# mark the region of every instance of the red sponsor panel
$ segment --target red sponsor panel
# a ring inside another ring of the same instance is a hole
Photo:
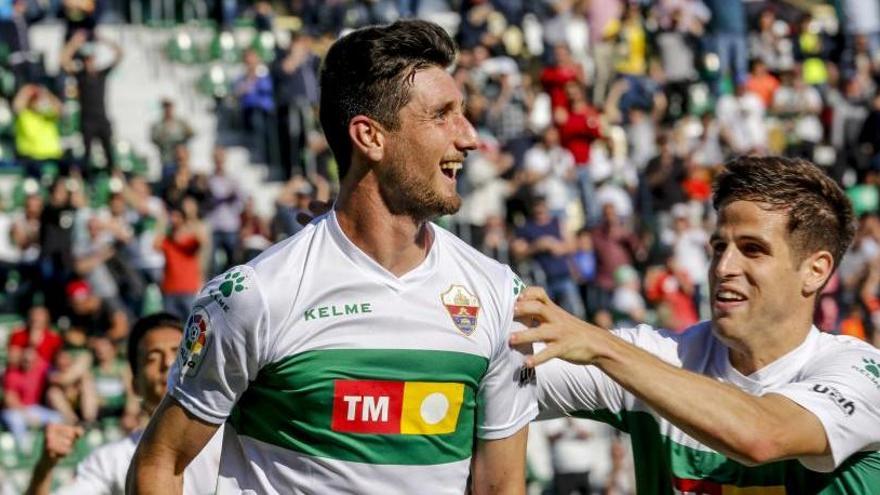
[[[682,479],[678,478],[673,478],[674,485],[677,490],[689,494],[712,495],[723,495],[723,487],[719,483],[707,480]]]
[[[338,432],[378,434],[395,434],[400,433],[400,423],[404,385],[403,381],[336,380],[334,386],[333,407],[331,429]]]

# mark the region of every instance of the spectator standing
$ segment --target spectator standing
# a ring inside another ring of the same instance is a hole
[[[74,224],[74,218],[78,205],[73,202],[71,192],[65,179],[59,177],[50,188],[48,200],[41,211],[40,222],[40,258],[39,262],[42,285],[50,311],[54,315],[61,315],[64,298],[63,291],[66,282],[73,273],[74,266],[72,232]]]
[[[312,51],[313,39],[307,32],[293,33],[289,48],[277,57],[272,68],[272,83],[275,95],[277,127],[282,178],[287,181],[292,175],[306,173],[304,155],[307,149],[308,136],[313,127],[314,109],[317,105],[319,95],[317,71],[320,61]]]
[[[625,265],[633,265],[636,259],[641,261],[644,257],[642,244],[633,231],[620,220],[613,203],[607,203],[602,206],[602,222],[591,231],[597,262],[597,274],[596,281],[598,288],[600,302],[598,306],[602,308],[608,308],[611,300],[612,293],[615,287],[614,275],[617,269]]]
[[[203,282],[203,272],[201,262],[201,254],[208,242],[206,228],[198,218],[196,201],[187,196],[180,207],[171,207],[167,232],[164,218],[160,222],[154,242],[156,249],[161,250],[165,258],[164,274],[161,286],[165,311],[184,319],[189,314],[190,308]]]
[[[541,140],[525,153],[524,168],[526,175],[526,182],[530,184],[535,194],[546,198],[551,212],[553,216],[563,219],[571,196],[571,183],[575,177],[575,160],[570,151],[560,145],[560,138],[559,131],[553,127],[549,127],[544,132]]]
[[[162,178],[170,175],[175,163],[174,151],[178,145],[186,145],[195,134],[189,123],[176,115],[174,102],[170,99],[163,99],[161,103],[162,109],[162,116],[160,120],[152,125],[150,131],[150,139],[158,148],[162,170]]]
[[[212,232],[212,252],[210,262],[212,276],[225,271],[227,267],[236,264],[240,254],[239,234],[241,227],[241,214],[243,210],[242,195],[236,182],[226,174],[226,156],[224,147],[216,146],[213,151],[214,173],[207,179],[210,196],[207,220]],[[218,253],[223,252],[223,265],[218,262]]]
[[[34,84],[24,84],[13,99],[12,107],[16,115],[14,130],[16,153],[19,160],[29,176],[41,177],[44,163],[61,160],[63,154],[61,140],[58,126],[62,110],[62,103],[45,86]]]
[[[568,238],[563,230],[560,219],[552,216],[545,198],[537,197],[532,202],[530,216],[526,223],[516,231],[516,238],[511,246],[514,257],[521,258],[532,257],[544,273],[547,292],[550,297],[564,307],[570,308],[570,312],[582,318],[585,316],[585,310],[569,267],[568,258],[574,251],[573,240]]]
[[[588,102],[585,88],[577,82],[572,81],[566,85],[566,93],[569,104],[568,108],[558,107],[554,109],[554,120],[559,129],[561,145],[570,151],[574,158],[576,166],[577,182],[584,211],[588,219],[595,218],[596,214],[592,207],[593,182],[590,173],[590,153],[593,142],[602,137],[599,112]]]
[[[106,111],[106,84],[109,74],[122,61],[123,51],[120,45],[110,39],[96,38],[99,42],[108,46],[113,51],[113,58],[107,66],[99,69],[96,63],[96,44],[85,45],[89,35],[82,31],[77,31],[65,46],[61,54],[61,66],[64,71],[76,78],[80,108],[80,129],[83,138],[84,150],[82,170],[88,173],[92,158],[92,143],[96,138],[100,141],[109,170],[114,168],[114,158],[112,138],[112,126]],[[82,57],[80,65],[75,62],[74,57],[79,53]]]
[[[730,77],[734,85],[738,85],[744,82],[747,74],[747,66],[748,58],[746,13],[742,0],[706,0],[705,2],[711,13],[711,17],[707,27],[707,35],[704,39],[706,51],[716,55],[718,62],[718,74],[712,86],[713,92],[716,96],[720,95],[724,79]]]
[[[611,472],[611,448],[613,441],[613,429],[606,425],[590,420],[566,417],[553,419],[542,423],[542,428],[549,441],[554,474],[553,481],[554,493],[558,495],[598,495],[604,493],[608,485],[608,478]]]
[[[234,87],[234,93],[238,100],[242,118],[246,131],[250,134],[251,142],[252,162],[269,164],[272,141],[270,129],[270,119],[275,109],[273,90],[273,83],[266,67],[262,64],[258,54],[253,50],[245,50],[243,57],[245,68],[245,73],[236,83]],[[271,175],[273,179],[278,179],[277,171]]]

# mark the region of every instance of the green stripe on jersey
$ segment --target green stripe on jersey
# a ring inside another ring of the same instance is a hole
[[[616,413],[606,410],[573,413],[574,416],[605,422],[630,434],[634,457],[638,495],[670,495],[674,494],[672,477],[694,480],[709,480],[719,484],[740,487],[761,487],[784,486],[787,494],[844,495],[866,495],[877,494],[880,486],[880,452],[866,452],[853,455],[833,473],[821,473],[808,470],[796,460],[781,461],[753,467],[746,466],[713,451],[698,450],[675,442],[661,432],[660,425],[652,414],[641,411],[625,411]]]
[[[447,351],[396,349],[332,349],[311,351],[290,356],[263,368],[236,405],[229,420],[236,432],[301,454],[362,463],[396,465],[433,465],[464,460],[470,457],[474,437],[476,393],[488,367],[488,358],[477,355]],[[334,399],[334,384],[335,380],[384,380],[391,381],[460,383],[464,385],[464,396],[455,430],[445,434],[418,435],[354,433],[333,431],[331,427]]]

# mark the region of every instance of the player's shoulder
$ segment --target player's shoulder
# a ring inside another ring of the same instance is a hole
[[[702,321],[680,332],[676,332],[662,328],[656,328],[647,324],[640,324],[633,327],[613,329],[613,333],[624,340],[673,364],[690,368],[704,364],[714,345],[714,337],[711,327],[711,321]]]
[[[825,332],[818,332],[813,348],[814,354],[807,366],[807,371],[820,372],[831,369],[848,370],[862,374],[868,377],[873,377],[876,384],[880,387],[880,349],[854,337],[830,334]]]
[[[291,290],[304,271],[309,249],[315,236],[319,233],[326,219],[326,215],[314,220],[295,235],[274,244],[245,264],[234,266],[210,280],[201,292],[197,305],[207,306],[217,306],[227,313],[237,315],[241,321],[255,321],[258,312],[272,309],[279,305],[286,306],[291,300]]]
[[[295,269],[302,264],[314,239],[326,226],[329,216],[323,215],[314,219],[296,234],[274,244],[258,255],[246,264],[252,269],[254,274],[266,283],[271,282],[275,277],[288,275],[291,268]]]

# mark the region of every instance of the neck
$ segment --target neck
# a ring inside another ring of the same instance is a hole
[[[359,248],[384,268],[396,276],[401,276],[418,266],[425,258],[431,242],[431,234],[426,221],[419,221],[410,216],[391,213],[381,197],[377,178],[372,171],[356,175],[357,170],[352,170],[342,185],[335,207],[338,222],[345,235]]]
[[[808,334],[812,327],[812,320],[800,320],[781,324],[775,327],[777,331],[767,332],[763,329],[747,333],[748,337],[731,342],[726,342],[729,348],[729,360],[734,369],[747,376],[776,361],[801,345],[806,339]],[[812,311],[805,314],[812,315]],[[792,314],[798,313],[792,310]]]

